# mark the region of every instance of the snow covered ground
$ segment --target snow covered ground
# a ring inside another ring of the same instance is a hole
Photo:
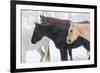
[[[73,53],[72,54],[74,62],[76,60],[88,60],[88,56],[87,51],[83,48],[85,47],[80,46],[82,47],[79,47],[75,49],[72,50]],[[35,50],[28,50],[26,53],[26,63],[29,63],[40,62],[40,54]],[[60,56],[60,52],[59,51],[55,46],[53,42],[54,41],[50,41],[50,46],[49,51],[50,49],[51,62],[57,62],[61,61]],[[68,55],[68,57],[69,57],[69,56]]]

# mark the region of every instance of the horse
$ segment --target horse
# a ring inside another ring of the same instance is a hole
[[[31,41],[33,44],[37,44],[35,43],[39,41],[45,36],[51,39],[55,44],[56,48],[58,48],[60,51],[61,56],[61,60],[64,61],[68,60],[68,56],[67,51],[69,51],[69,55],[71,56],[71,61],[72,59],[72,49],[75,48],[79,47],[80,46],[85,46],[84,41],[83,43],[84,38],[80,38],[80,37],[75,41],[71,44],[67,44],[66,42],[66,38],[68,31],[65,27],[61,25],[49,24],[48,25],[44,24],[43,25],[41,24],[35,23],[36,26],[35,27],[32,37]],[[85,42],[87,42],[86,40]]]
[[[70,27],[70,28],[72,23],[76,23],[76,22],[73,22],[71,20],[62,20],[62,19],[54,18],[54,17],[47,17],[43,15],[40,15],[40,18],[41,20],[40,20],[42,24],[46,24],[47,26],[49,24],[61,25],[64,26],[67,29],[69,30]],[[84,39],[84,41],[86,41],[85,43],[81,42],[82,45],[84,45],[84,46],[88,51],[90,46],[90,43],[87,41],[87,39]],[[89,24],[90,22],[89,21],[80,21],[80,22],[77,22],[78,24],[85,24],[85,23],[88,23]],[[71,54],[72,54],[72,51],[71,50],[69,50],[70,58],[72,60],[72,55]],[[80,40],[80,36],[78,41],[76,40],[76,42],[74,44],[76,43],[82,41]],[[89,43],[87,45],[84,45],[85,43]],[[86,46],[88,46],[87,48]],[[67,38],[67,35],[66,38]],[[82,31],[82,30],[81,30]],[[82,37],[81,38],[82,38]],[[66,39],[67,40],[67,39]],[[79,41],[80,40],[80,41]],[[66,41],[67,42],[67,41]],[[73,45],[74,46],[74,45]]]
[[[65,29],[69,29],[69,28],[71,24],[70,25],[71,21],[69,20],[65,20],[52,17],[47,17],[43,15],[40,15],[40,19],[42,20],[40,20],[42,24],[46,24],[47,26],[48,23],[53,24],[59,25],[59,24],[64,26],[65,27],[67,28]]]
[[[89,41],[90,41],[90,25],[89,21],[83,21],[83,24],[82,22],[74,23],[76,22],[71,23],[71,25],[69,29],[67,39],[66,37],[66,42],[70,44],[78,38],[78,36],[80,36]]]
[[[54,24],[57,25],[63,25],[63,26],[67,28],[65,29],[69,29],[70,25],[70,22],[72,21],[68,20],[64,20],[52,17],[47,17],[43,15],[40,15],[40,20],[42,25]],[[72,59],[72,54],[71,56],[72,52],[70,48],[68,51],[70,56],[71,61]]]
[[[38,44],[32,44],[30,41],[34,28],[35,27],[31,27],[28,29],[24,26],[23,25],[22,32],[22,48],[21,52],[22,50],[21,57],[21,63],[26,63],[26,52],[29,50],[37,51],[39,53],[40,57],[40,62],[43,62],[44,60],[43,59],[45,58],[45,62],[51,61],[50,60],[50,56],[49,49],[48,45],[49,47],[49,39],[45,37],[41,40],[38,42],[36,43]],[[43,46],[44,51],[41,49],[42,47]]]

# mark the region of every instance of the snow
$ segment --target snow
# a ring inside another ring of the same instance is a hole
[[[77,48],[72,50],[72,53],[73,61],[78,60],[88,60],[88,56],[87,52],[83,46],[81,46]],[[52,43],[54,42],[50,40],[50,49],[49,47],[50,52],[51,62],[57,62],[61,61],[60,56],[60,51],[56,48],[54,43]],[[28,50],[26,54],[26,63],[31,63],[40,62],[40,54],[35,50]],[[68,57],[69,57],[69,56],[68,55]]]

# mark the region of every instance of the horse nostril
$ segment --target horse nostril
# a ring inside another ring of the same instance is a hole
[[[68,40],[68,42],[71,42],[71,40]]]

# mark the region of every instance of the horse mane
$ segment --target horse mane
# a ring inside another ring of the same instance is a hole
[[[90,24],[90,21],[79,21],[81,22],[77,22],[80,24]]]

